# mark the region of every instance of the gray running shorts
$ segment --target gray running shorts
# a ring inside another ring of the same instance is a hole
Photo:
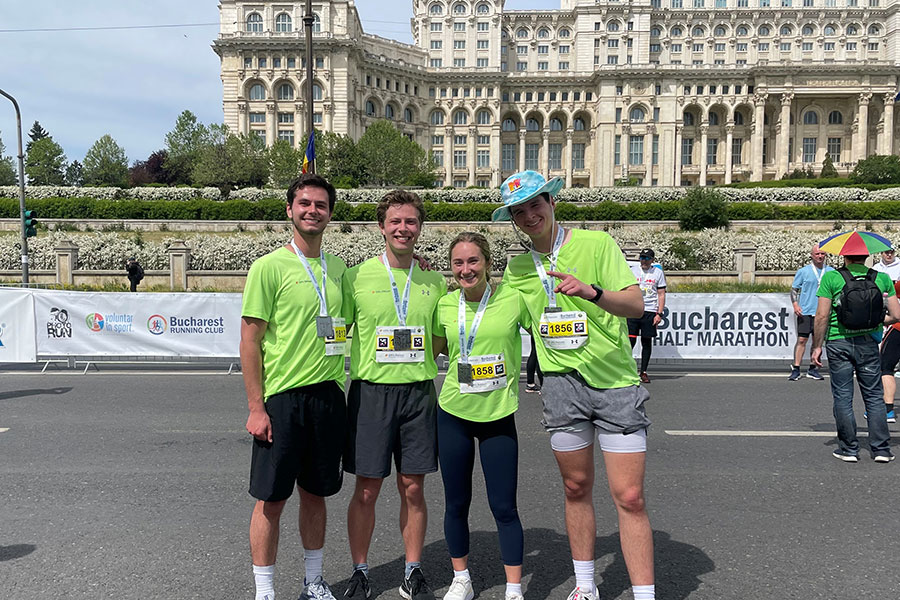
[[[575,371],[563,374],[546,372],[542,389],[543,413],[543,425],[548,432],[564,431],[579,423],[587,421],[593,423],[594,427],[610,433],[628,434],[648,427],[651,423],[646,414],[644,404],[649,398],[649,392],[640,385],[609,389],[597,389],[589,386],[579,374]]]
[[[391,474],[391,462],[392,456],[398,473],[410,475],[431,473],[437,471],[437,396],[432,380],[403,384],[379,384],[361,380],[352,380],[348,396],[348,436],[343,465],[346,472],[369,478],[384,478]]]

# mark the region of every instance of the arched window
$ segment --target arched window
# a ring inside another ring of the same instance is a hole
[[[709,125],[714,126],[720,125],[719,124],[719,115],[715,112],[710,112],[708,116],[709,124]]]
[[[661,32],[660,28],[656,27],[652,27],[650,31],[650,36],[653,37],[660,37],[661,33]]]
[[[802,35],[806,36],[810,36],[814,35],[814,30],[812,26],[810,25],[804,25],[802,29]]]
[[[477,14],[489,14],[490,12],[490,8],[488,4],[482,3],[477,6],[477,11],[476,9]]]
[[[613,32],[617,32],[620,28],[618,22],[614,21],[609,21],[611,22],[608,22],[606,27],[607,31]]]
[[[810,110],[805,112],[803,116],[803,125],[818,125],[818,114],[814,111]]]
[[[259,84],[254,84],[249,91],[249,100],[265,100],[266,96],[265,89],[263,85]]]
[[[443,14],[443,9],[440,3],[433,3],[429,8],[429,14],[434,15],[439,15]]]
[[[261,33],[263,30],[263,20],[262,16],[258,13],[254,12],[249,14],[246,19],[246,31],[252,33]]]
[[[376,110],[374,102],[370,100],[367,100],[365,106],[366,115],[370,117],[376,116]]]
[[[517,131],[517,125],[515,121],[511,118],[503,119],[502,126],[502,130],[508,132],[512,132]]]
[[[552,118],[550,121],[550,130],[553,131],[560,131],[563,129],[561,120],[557,118]]]
[[[573,123],[573,127],[575,131],[584,131],[586,128],[585,120],[579,117],[574,119]]]
[[[825,26],[824,31],[824,35],[831,36],[836,34],[836,30],[834,26],[829,24]]]
[[[567,28],[563,28],[559,30],[558,35],[559,38],[569,38],[571,35],[571,31]]]
[[[453,115],[453,123],[456,125],[466,125],[468,122],[468,114],[463,110],[457,110]]]
[[[434,110],[430,115],[430,121],[431,125],[443,125],[445,118],[443,111],[438,110]]]
[[[477,125],[490,125],[492,122],[492,116],[489,110],[482,110],[478,111],[477,116]]]
[[[395,116],[395,111],[393,105],[389,104],[388,103],[385,107],[385,115],[384,113],[385,118],[389,120],[393,120]]]
[[[548,29],[546,28],[540,28],[538,32],[538,38],[543,39],[549,38],[550,37],[550,33]]]
[[[527,29],[525,28],[521,28],[516,31],[516,37],[521,39],[522,38],[527,38],[529,34]]]
[[[676,26],[671,29],[671,36],[674,37],[680,37],[683,35],[683,31],[680,27]]]
[[[726,36],[726,31],[724,27],[720,25],[716,27],[714,31],[714,35],[718,37],[722,37]]]
[[[704,29],[700,26],[695,26],[692,30],[691,34],[693,38],[694,37],[702,37],[704,34]]]
[[[281,33],[292,32],[292,20],[289,14],[285,13],[281,13],[276,16],[275,23],[275,31]]]
[[[878,25],[874,24],[873,24],[869,26],[868,30],[868,34],[871,35],[880,35],[880,29]]]
[[[839,125],[843,123],[842,113],[840,111],[836,110],[829,113],[828,121],[829,125]]]
[[[763,36],[763,37],[771,35],[771,31],[770,27],[766,25],[763,25],[759,27],[758,32],[759,36]]]
[[[288,83],[283,83],[278,87],[277,92],[277,100],[294,100],[294,89],[292,85]]]
[[[407,108],[404,109],[404,121],[408,123],[412,123],[413,121],[413,113],[411,109],[407,107]]]
[[[737,35],[743,37],[748,36],[749,34],[749,30],[746,26],[742,25],[737,28]]]
[[[737,125],[744,125],[744,117],[742,113],[740,112],[735,112],[734,117],[734,124]]]
[[[323,98],[323,89],[318,83],[313,83],[312,90],[312,96],[314,101],[321,101]]]
[[[453,13],[458,15],[465,14],[466,12],[466,5],[462,3],[458,3],[454,5],[453,9]]]
[[[314,13],[313,18],[314,18],[313,23],[312,29],[313,33],[320,33],[321,31],[321,22],[320,17],[319,15]]]
[[[783,36],[788,36],[792,35],[792,27],[789,25],[783,25],[780,29],[780,35]]]
[[[644,110],[640,107],[636,106],[631,109],[629,116],[629,120],[634,123],[639,123],[644,122],[645,118],[645,114]]]
[[[683,121],[685,126],[690,126],[694,125],[694,116],[693,114],[689,112],[685,112],[683,115]]]
[[[533,118],[526,119],[526,131],[540,131],[540,126],[537,120]]]

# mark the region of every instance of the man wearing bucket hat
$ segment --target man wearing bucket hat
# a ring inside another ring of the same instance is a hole
[[[648,419],[643,405],[650,396],[641,386],[632,357],[625,319],[642,317],[644,305],[640,289],[618,246],[607,233],[563,228],[554,218],[555,197],[564,183],[558,178],[547,181],[536,171],[522,171],[511,176],[500,186],[503,205],[492,214],[493,221],[512,221],[514,231],[530,252],[510,259],[503,280],[524,295],[533,323],[539,361],[545,377],[542,390],[543,418],[565,487],[565,513],[577,584],[568,600],[597,600],[598,594],[594,581],[594,548],[596,532],[592,492],[594,477],[593,445],[595,436],[601,447],[612,497],[617,510],[622,548],[636,600],[655,599],[652,533],[644,501],[643,487]]]

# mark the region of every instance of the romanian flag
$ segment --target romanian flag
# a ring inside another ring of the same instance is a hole
[[[309,172],[314,169],[315,155],[315,143],[314,132],[311,132],[309,136],[308,142],[302,165],[302,173],[304,174]]]

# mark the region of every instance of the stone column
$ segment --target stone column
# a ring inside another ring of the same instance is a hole
[[[790,113],[793,97],[793,93],[783,93],[781,99],[781,112],[780,116],[777,155],[776,176],[779,180],[786,173],[789,166],[790,159],[789,152],[790,126]]]
[[[468,185],[473,187],[476,183],[477,151],[476,141],[477,131],[476,127],[472,126],[468,127],[467,150],[467,155],[469,171],[468,180]]]
[[[763,181],[763,148],[764,130],[766,94],[755,94],[754,99],[755,110],[752,133],[750,165],[751,165],[751,181]]]
[[[277,138],[277,121],[276,106],[274,102],[269,102],[266,106],[266,145],[271,146]]]
[[[549,129],[543,129],[541,133],[542,141],[542,149],[539,164],[543,164],[543,169],[542,169],[545,179],[549,179]]]
[[[293,124],[295,143],[296,148],[301,149],[305,154],[306,140],[304,139],[305,131],[304,132],[306,120],[302,103],[295,103],[294,107],[295,109],[294,120]]]
[[[599,175],[601,173],[602,163],[602,153],[599,151],[597,137],[598,139],[597,128],[592,128],[590,132],[590,155],[595,165],[593,169],[589,169],[589,180],[588,187],[595,187],[599,186],[601,181]],[[586,148],[585,156],[586,164],[591,164],[586,161],[588,160],[588,153]]]
[[[709,127],[706,123],[700,126],[701,135],[700,162],[700,168],[699,185],[704,187],[707,183],[707,172],[708,150],[708,131]]]
[[[188,271],[190,267],[191,254],[190,249],[183,240],[175,240],[168,249],[170,270],[170,288],[174,290],[188,290]]]
[[[574,131],[571,129],[567,129],[565,133],[566,137],[566,147],[564,161],[565,159],[566,178],[565,187],[569,189],[572,185],[573,177],[573,141]]]
[[[882,137],[880,154],[885,155],[892,155],[893,145],[894,112],[895,98],[893,93],[884,94],[884,117],[883,121],[884,127]]]
[[[525,171],[525,143],[526,129],[519,129],[519,148],[518,165],[519,163],[518,171]]]
[[[647,128],[645,137],[644,152],[642,160],[645,170],[642,185],[649,188],[652,184],[653,173],[654,169],[653,160],[653,140],[656,134],[656,125],[650,124]],[[650,158],[647,157],[648,151],[649,150]]]
[[[238,134],[246,134],[248,131],[248,108],[246,102],[238,102]]]
[[[501,134],[501,128],[499,124],[493,124],[491,134],[491,159],[492,169],[492,187],[497,188],[501,182],[502,157]]]
[[[333,127],[333,116],[334,108],[331,103],[326,103],[323,108],[323,127],[324,131],[328,132],[332,131]]]
[[[452,126],[445,127],[444,148],[444,154],[445,186],[453,186],[453,139],[454,131]]]
[[[733,163],[732,148],[734,127],[733,123],[726,125],[726,137],[725,160],[725,172],[724,183],[728,184],[732,183],[732,175]]]
[[[681,182],[682,168],[682,158],[681,154],[683,130],[683,125],[676,125],[675,148],[675,155],[674,186],[679,188],[682,184]]]
[[[757,247],[750,241],[741,241],[734,250],[735,258],[735,264],[739,283],[755,283]]]
[[[55,247],[56,261],[56,283],[74,285],[74,271],[77,267],[78,261],[78,247],[70,240],[63,240]]]
[[[858,131],[857,136],[858,146],[853,150],[857,161],[861,160],[866,158],[868,153],[868,109],[871,98],[871,93],[860,93],[858,101]]]

